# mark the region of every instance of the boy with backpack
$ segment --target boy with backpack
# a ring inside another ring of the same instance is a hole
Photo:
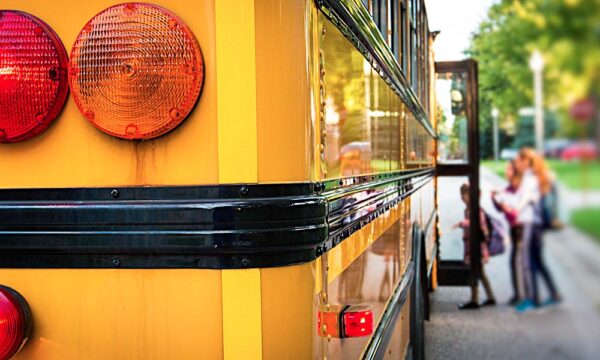
[[[492,306],[497,304],[488,278],[484,270],[484,264],[488,262],[489,258],[489,253],[488,244],[490,240],[490,229],[488,226],[488,219],[485,213],[480,208],[479,218],[482,238],[481,245],[481,259],[479,264],[480,268],[480,275],[479,279],[475,284],[471,286],[471,301],[459,305],[459,309],[463,310],[472,309],[476,309],[482,306]],[[460,227],[463,231],[464,255],[464,261],[467,265],[470,264],[471,235],[470,232],[470,210],[469,206],[470,196],[470,185],[466,183],[461,186],[460,190],[461,198],[466,206],[464,214],[464,219],[458,223],[454,225],[454,228]],[[479,304],[479,280],[481,280],[485,290],[487,299],[483,303]]]

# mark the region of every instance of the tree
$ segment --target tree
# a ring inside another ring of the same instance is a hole
[[[543,53],[546,63],[544,75],[545,103],[555,110],[562,122],[561,128],[568,135],[574,135],[575,129],[570,123],[568,109],[573,102],[587,96],[600,97],[600,1],[594,0],[502,0],[490,8],[486,18],[473,36],[467,54],[479,61],[480,105],[482,112],[489,103],[501,110],[501,119],[517,118],[519,109],[531,105],[533,101],[532,73],[528,66],[529,57],[534,49],[538,49]],[[486,128],[489,120],[486,112],[481,128]]]

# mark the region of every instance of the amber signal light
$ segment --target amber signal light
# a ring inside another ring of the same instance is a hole
[[[126,3],[111,7],[94,16],[82,29],[73,46],[69,66],[69,81],[73,97],[81,112],[89,122],[103,132],[122,139],[137,140],[151,139],[167,133],[183,122],[197,102],[203,82],[204,64],[200,47],[189,27],[173,13],[159,6],[143,3]]]

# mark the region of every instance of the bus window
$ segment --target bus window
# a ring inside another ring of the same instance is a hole
[[[391,23],[391,48],[395,58],[400,64],[399,41],[399,27],[398,16],[399,14],[398,9],[398,5],[397,1],[391,1],[390,15]]]
[[[377,26],[387,44],[388,42],[388,23],[387,0],[373,0],[373,17]]]
[[[411,3],[410,36],[411,60],[410,72],[411,86],[418,92],[418,51],[419,45],[417,34],[417,11],[418,1],[412,0]]]
[[[371,1],[367,0],[361,0],[362,2],[362,3],[367,10],[370,11],[369,2]]]
[[[408,64],[408,51],[407,47],[408,43],[407,38],[407,17],[406,0],[401,0],[400,19],[401,33],[400,31],[401,47],[401,52],[399,62],[406,77],[407,74]]]

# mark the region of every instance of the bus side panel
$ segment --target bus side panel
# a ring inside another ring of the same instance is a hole
[[[310,139],[315,130],[312,128],[309,71],[307,64],[311,51],[308,47],[310,28],[310,12],[313,1],[301,0],[255,0],[256,54],[256,92],[258,175],[259,182],[311,181],[311,170],[314,160]]]
[[[411,258],[411,250],[412,228],[410,220],[410,199],[406,199],[388,212],[349,237],[326,255],[329,268],[327,293],[328,303],[335,305],[352,305],[365,304],[373,306],[374,323],[376,327],[388,302],[396,287],[401,280],[407,265]],[[335,359],[358,358],[365,349],[370,339],[369,336],[345,339],[332,338],[320,351],[329,358]],[[408,324],[399,318],[396,326],[393,331],[391,347],[396,349],[392,352],[396,358],[403,354],[408,341]],[[407,317],[407,305],[404,304],[401,317]]]
[[[263,360],[292,359],[310,359],[313,353],[313,339],[316,327],[314,320],[316,316],[313,311],[316,269],[317,260],[310,263],[286,267],[261,269],[262,319]]]
[[[407,357],[405,355],[408,348],[410,337],[410,292],[408,297],[400,312],[400,313],[393,331],[387,348],[385,354],[385,359],[403,359]]]
[[[14,360],[80,360],[84,359],[147,360],[222,359],[221,270],[146,270],[36,269],[3,269],[0,273],[0,283],[17,289],[29,303],[33,316],[33,332],[25,347],[15,356]]]

